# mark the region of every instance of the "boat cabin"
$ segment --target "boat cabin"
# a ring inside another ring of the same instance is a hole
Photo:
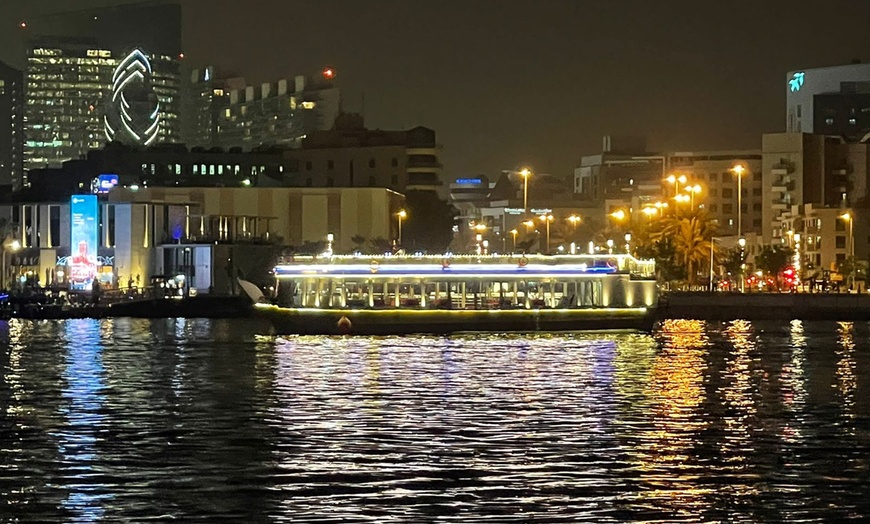
[[[336,309],[562,309],[591,308],[649,308],[655,306],[657,299],[654,261],[637,259],[627,254],[600,255],[478,255],[414,256],[410,255],[376,256],[363,255],[299,256],[283,261],[273,269],[276,279],[275,296],[279,306],[295,308]]]

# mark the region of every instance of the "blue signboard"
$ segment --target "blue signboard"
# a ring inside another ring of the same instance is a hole
[[[70,237],[69,278],[70,288],[74,290],[91,290],[97,274],[99,237],[98,206],[97,197],[93,195],[73,195],[70,202]]]
[[[119,178],[117,174],[101,174],[94,180],[93,187],[93,192],[97,194],[105,194],[110,192],[113,188],[117,186],[119,182]]]

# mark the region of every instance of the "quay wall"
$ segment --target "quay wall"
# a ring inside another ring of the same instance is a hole
[[[678,292],[663,294],[660,298],[657,316],[662,319],[669,318],[682,318],[702,320],[795,320],[839,320],[843,321],[870,320],[870,294],[833,293],[699,293]]]

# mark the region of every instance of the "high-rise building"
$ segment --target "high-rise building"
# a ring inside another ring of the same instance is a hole
[[[297,76],[292,80],[282,79],[275,83],[266,83],[259,86],[238,86],[238,78],[228,81],[218,88],[212,87],[212,112],[217,112],[217,121],[214,131],[214,145],[226,148],[241,147],[245,149],[271,145],[300,148],[304,138],[314,132],[330,130],[340,110],[340,91],[334,84],[334,72],[329,68],[318,78]],[[203,73],[201,83],[206,85],[196,91],[203,93],[209,92],[208,81]]]
[[[142,145],[179,141],[181,33],[181,8],[176,2],[146,2],[137,4],[64,13],[26,21],[24,30],[29,40],[25,84],[25,166],[26,170],[57,166],[111,141]],[[16,185],[26,186],[26,173]]]
[[[786,85],[786,131],[793,133],[808,133],[843,136],[850,140],[858,140],[870,131],[870,64],[855,63],[846,65],[787,72]]]
[[[23,168],[23,72],[0,62],[0,191],[8,190],[16,180],[20,180]]]
[[[112,84],[112,75],[118,64],[108,49],[99,49],[96,44],[77,41],[42,40],[29,51],[26,80],[25,133],[25,168],[29,170],[46,167],[55,167],[67,160],[79,157],[89,150],[98,148],[107,140],[104,134],[104,117],[106,113]],[[15,186],[27,186],[26,176]]]
[[[220,116],[229,104],[228,90],[235,88],[244,87],[242,79],[218,79],[215,75],[215,67],[208,66],[202,69],[196,69],[191,72],[187,82],[182,83],[182,107],[181,138],[183,143],[190,147],[212,148],[218,144],[218,130],[220,126]]]

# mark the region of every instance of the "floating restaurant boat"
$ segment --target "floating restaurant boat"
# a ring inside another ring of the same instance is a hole
[[[273,303],[266,303],[262,296],[253,296],[257,314],[270,320],[278,334],[337,334],[384,335],[417,333],[579,331],[584,330],[648,330],[652,328],[657,295],[653,261],[639,260],[629,255],[544,255],[362,256],[296,257],[273,268],[276,281]]]

